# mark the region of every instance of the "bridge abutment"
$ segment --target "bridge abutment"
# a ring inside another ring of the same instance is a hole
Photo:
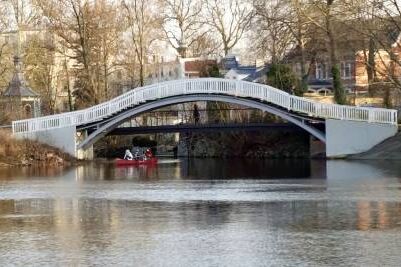
[[[77,159],[84,160],[93,160],[94,158],[94,152],[93,145],[91,145],[85,148],[78,148],[76,152],[76,155]],[[87,138],[88,138],[88,131],[86,130],[81,130],[83,131],[78,131],[76,135],[77,135],[77,139],[76,146]]]
[[[77,159],[84,160],[93,160],[94,158],[94,152],[93,145],[86,149],[78,149],[77,152]]]
[[[71,126],[67,127],[50,129],[43,131],[39,131],[24,133],[20,133],[14,134],[15,138],[20,139],[26,139],[39,142],[45,144],[52,146],[59,149],[64,152],[74,157],[78,156],[77,155],[76,150],[76,126]]]
[[[349,155],[357,154],[365,152],[387,139],[393,136],[397,133],[398,129],[397,125],[384,124],[342,120],[328,119],[326,121],[326,156],[329,158],[343,158]]]

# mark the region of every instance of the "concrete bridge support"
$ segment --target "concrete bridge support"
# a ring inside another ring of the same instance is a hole
[[[94,158],[94,152],[93,145],[91,145],[85,148],[78,148],[79,143],[80,143],[88,137],[88,133],[87,130],[81,130],[83,131],[78,131],[76,134],[76,158],[82,160],[93,160]]]
[[[83,159],[90,160],[94,158],[93,145],[92,145],[85,149],[77,149],[77,144],[79,144],[80,140],[84,140],[88,136],[86,131],[77,132],[75,125],[70,127],[57,128],[44,131],[39,131],[27,133],[19,133],[13,135],[18,139],[26,139],[35,141],[52,146],[59,149],[64,152],[78,159]]]
[[[27,139],[40,142],[57,148],[64,152],[69,154],[74,157],[77,157],[76,150],[76,126],[71,126],[67,127],[50,129],[44,131],[40,131],[14,134],[17,139]]]
[[[330,158],[342,158],[346,156],[365,152],[387,139],[393,136],[397,133],[398,129],[397,125],[352,121],[342,120],[326,119],[326,156]]]

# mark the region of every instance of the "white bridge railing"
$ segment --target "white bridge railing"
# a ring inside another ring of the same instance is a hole
[[[39,131],[70,126],[77,126],[99,121],[125,109],[149,101],[174,96],[194,94],[218,94],[253,98],[271,103],[291,111],[303,113],[312,117],[356,121],[360,121],[387,124],[397,124],[397,111],[388,109],[348,106],[320,103],[304,98],[291,95],[285,92],[266,85],[235,80],[208,78],[201,78],[197,79],[185,79],[165,82],[137,88],[121,95],[111,100],[89,108],[77,111],[48,116],[17,121],[12,122],[12,128],[14,133],[23,133]]]

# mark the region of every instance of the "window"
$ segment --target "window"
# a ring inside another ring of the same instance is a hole
[[[344,79],[350,79],[352,76],[352,67],[351,63],[347,62],[342,62],[341,65],[341,77]]]
[[[316,79],[319,80],[327,80],[328,75],[327,72],[326,64],[322,63],[317,63],[316,68]]]
[[[32,108],[30,104],[26,104],[24,107],[25,112],[27,117],[31,117],[32,115]]]

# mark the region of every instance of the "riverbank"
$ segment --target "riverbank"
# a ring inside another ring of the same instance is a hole
[[[67,166],[72,164],[77,161],[69,155],[53,147],[33,141],[27,140],[18,140],[13,138],[9,132],[5,131],[0,131],[0,167],[25,166],[33,165],[38,166],[42,165],[49,166]]]
[[[366,152],[360,154],[349,156],[348,159],[359,160],[401,160],[401,133],[399,132],[394,136],[386,140],[374,147],[370,150]]]

